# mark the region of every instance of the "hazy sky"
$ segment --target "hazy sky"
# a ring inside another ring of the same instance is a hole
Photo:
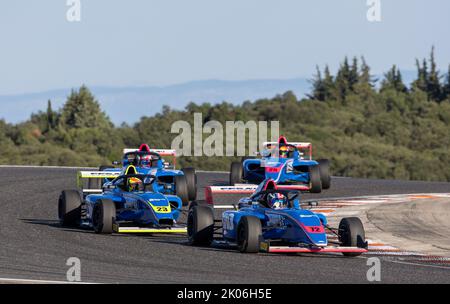
[[[24,93],[77,86],[81,84],[117,86],[140,85],[163,85],[203,79],[220,79],[233,80],[263,78],[289,78],[312,75],[316,64],[322,65],[329,63],[333,69],[345,55],[364,55],[376,74],[396,63],[404,70],[413,69],[415,57],[427,56],[433,43],[436,47],[436,56],[441,68],[445,70],[450,60],[450,0],[382,0],[382,23],[369,23],[366,18],[367,7],[366,0],[130,0],[81,0],[81,22],[70,23],[66,19],[66,0],[15,0],[0,2],[0,95]]]

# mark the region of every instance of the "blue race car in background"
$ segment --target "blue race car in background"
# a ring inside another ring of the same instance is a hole
[[[326,217],[322,214],[303,209],[299,201],[299,191],[287,190],[279,190],[274,180],[267,180],[260,184],[257,190],[250,197],[241,199],[234,209],[223,212],[221,221],[215,221],[213,207],[206,205],[195,205],[190,209],[187,223],[189,242],[193,245],[210,246],[213,242],[215,230],[222,229],[222,240],[230,245],[236,245],[239,251],[246,253],[256,253],[260,251],[275,253],[313,253],[338,252],[348,256],[357,256],[367,251],[368,244],[365,239],[365,232],[361,221],[357,217],[344,218],[340,221],[339,228],[332,228],[328,226]],[[327,232],[339,236],[333,247],[327,237]],[[221,226],[214,225],[217,222],[222,222]],[[272,203],[275,197],[276,203]],[[225,207],[220,205],[216,208]]]
[[[176,160],[176,151],[163,149],[150,149],[147,144],[143,144],[137,149],[124,149],[124,153],[122,161],[115,161],[113,165],[121,165],[121,168],[110,166],[100,166],[99,171],[105,174],[97,174],[101,176],[107,175],[107,177],[100,179],[95,179],[94,175],[90,175],[91,179],[88,185],[88,189],[99,189],[103,183],[119,175],[126,168],[131,165],[135,166],[138,174],[149,174],[155,176],[158,180],[161,187],[158,192],[166,194],[171,194],[179,196],[185,205],[196,199],[197,189],[197,176],[194,168],[184,168],[180,170],[175,170]],[[166,162],[161,156],[168,156],[173,157],[173,164]],[[84,176],[88,178],[89,176]]]
[[[186,233],[186,227],[177,224],[183,204],[180,198],[174,195],[166,195],[158,192],[158,180],[154,175],[139,174],[134,167],[130,166],[125,173],[104,184],[101,193],[83,195],[77,190],[62,190],[58,203],[58,213],[60,222],[62,226],[89,228],[98,233],[108,234],[115,233]]]
[[[324,189],[329,189],[331,185],[331,178],[328,160],[320,160],[316,161],[312,159],[312,147],[311,143],[287,142],[286,137],[281,137],[277,142],[268,142],[264,143],[265,148],[261,153],[261,159],[250,158],[246,158],[241,162],[232,162],[230,172],[230,185],[234,185],[242,183],[258,184],[267,179],[273,179],[278,185],[285,185],[294,190],[309,191],[313,193],[319,193]]]

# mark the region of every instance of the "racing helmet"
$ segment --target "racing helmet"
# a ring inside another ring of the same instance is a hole
[[[131,192],[138,191],[142,191],[144,187],[142,180],[141,180],[138,178],[134,177],[130,177],[127,182],[128,186],[128,191]]]
[[[269,207],[273,209],[280,209],[287,208],[288,206],[288,201],[286,197],[286,196],[280,193],[270,193],[269,195],[268,193],[267,202]]]
[[[279,149],[279,157],[282,158],[286,158],[288,157],[289,149],[288,147],[283,145]]]
[[[146,154],[141,156],[140,165],[144,167],[151,167],[152,165],[152,159],[153,159],[151,154]]]

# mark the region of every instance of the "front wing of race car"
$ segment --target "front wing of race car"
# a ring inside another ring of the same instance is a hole
[[[121,226],[118,224],[113,224],[113,230],[115,233],[128,234],[138,234],[142,233],[147,234],[186,234],[187,232],[187,227],[183,226],[175,226],[164,228],[157,228],[141,227],[137,227]]]
[[[352,247],[328,246],[324,247],[303,247],[297,246],[299,247],[281,246],[272,246],[269,241],[262,241],[260,244],[260,249],[262,252],[273,253],[365,253],[369,251],[366,248]]]

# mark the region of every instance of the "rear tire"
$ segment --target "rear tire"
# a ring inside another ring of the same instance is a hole
[[[102,178],[89,178],[88,181],[88,189],[100,189],[102,188],[103,180]]]
[[[262,235],[262,227],[261,222],[258,218],[251,216],[243,216],[240,221],[237,230],[237,238],[238,250],[242,253],[258,253],[260,249],[260,242]]]
[[[183,206],[187,206],[189,202],[189,197],[188,186],[186,178],[186,176],[182,175],[176,175],[174,179],[175,189],[176,195],[182,200]]]
[[[180,171],[183,171],[186,178],[187,185],[188,189],[188,196],[190,201],[196,200],[197,194],[197,178],[196,173],[194,168],[184,168]]]
[[[202,206],[207,207],[211,206],[207,204],[205,200],[194,200],[196,201],[192,201],[189,203],[188,210],[189,210],[195,207],[196,206]]]
[[[102,234],[111,234],[113,231],[113,225],[115,221],[116,214],[116,210],[114,202],[110,200],[102,200],[94,206],[93,213],[93,224],[95,233]]]
[[[367,248],[367,244],[365,240],[365,233],[363,225],[360,219],[356,217],[351,217],[347,218],[343,218],[340,222],[338,236],[342,246],[349,247]],[[361,255],[361,253],[342,253],[346,256],[353,257]]]
[[[71,227],[78,226],[81,216],[81,208],[82,200],[78,191],[74,190],[66,190],[61,193],[58,203],[58,215],[61,226]]]
[[[322,186],[322,189],[329,189],[331,186],[331,178],[330,169],[329,160],[325,159],[320,159],[322,160],[318,160],[320,173]]]
[[[236,184],[241,183],[243,178],[243,167],[242,162],[232,162],[230,170],[230,185],[233,186]]]
[[[190,209],[188,216],[187,224],[189,244],[196,246],[208,246],[212,244],[214,233],[214,216],[213,211],[211,208],[204,206],[196,205]]]
[[[321,179],[319,165],[309,166],[310,189],[310,192],[313,193],[320,193],[322,190],[322,184]]]
[[[241,162],[244,163],[245,160],[251,159],[255,159],[255,157],[251,156],[245,156],[241,158]]]

